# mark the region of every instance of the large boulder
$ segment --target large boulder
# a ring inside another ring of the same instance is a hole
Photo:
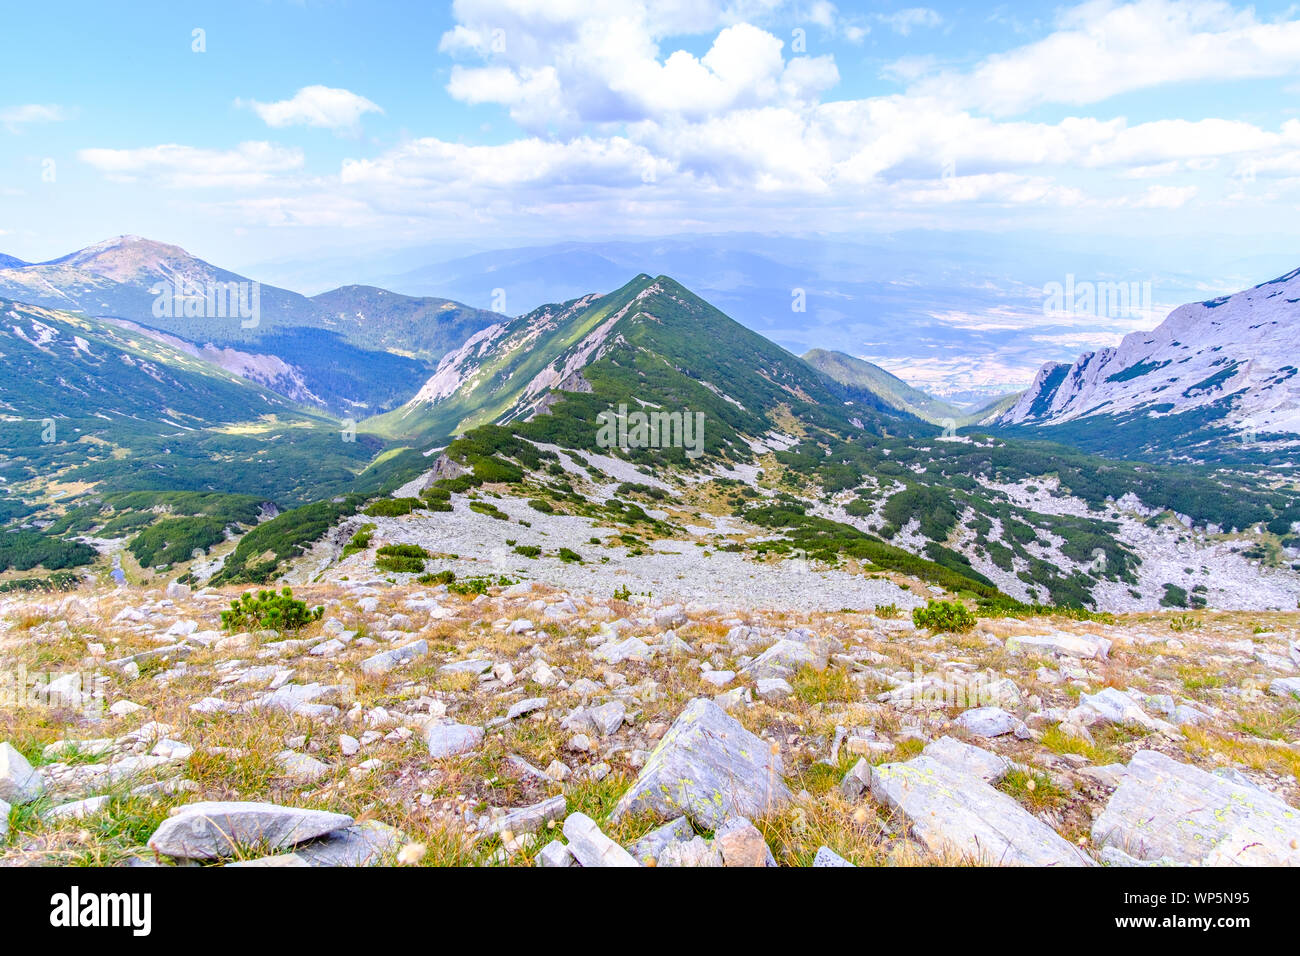
[[[902,814],[911,825],[914,837],[935,855],[959,854],[965,858],[995,865],[1052,866],[1093,866],[1093,861],[1007,795],[990,786],[981,777],[924,754],[907,762],[881,765],[872,769],[870,789],[873,797]]]
[[[290,848],[352,825],[353,818],[338,813],[253,802],[203,802],[180,807],[175,815],[162,823],[149,840],[149,846],[159,854],[184,859],[222,859],[251,848],[270,853]]]
[[[759,818],[788,801],[790,795],[784,781],[781,757],[775,746],[752,734],[714,702],[704,697],[689,702],[645,763],[637,779],[616,806],[613,817],[651,809],[665,819],[685,814],[704,829],[716,829],[732,816]]]
[[[44,783],[40,773],[31,767],[23,755],[6,742],[0,744],[0,800],[17,805],[29,803],[39,798],[44,791]]]
[[[1097,845],[1115,847],[1137,861],[1167,861],[1213,865],[1300,865],[1300,812],[1277,797],[1243,780],[1210,773],[1155,751],[1143,750],[1134,755],[1104,811],[1093,821],[1092,838]]]

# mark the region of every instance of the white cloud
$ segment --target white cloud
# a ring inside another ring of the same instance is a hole
[[[1262,21],[1250,7],[1240,11],[1220,0],[1138,0],[1129,4],[1107,0],[1090,0],[1060,13],[1055,32],[1038,41],[1008,52],[988,57],[969,73],[942,73],[924,80],[914,92],[1000,115],[1015,114],[1045,103],[1076,105],[1096,103],[1119,94],[1178,82],[1288,76],[1300,72],[1300,21]]]
[[[0,109],[0,125],[12,133],[20,132],[27,125],[62,121],[68,118],[68,113],[62,106],[50,104],[27,104]]]
[[[280,174],[300,170],[305,162],[301,149],[283,148],[267,142],[252,141],[229,150],[215,150],[172,144],[134,149],[91,148],[79,150],[78,157],[115,181],[132,182],[144,178],[169,188],[253,187],[270,183]]]
[[[453,97],[469,103],[496,103],[509,109],[512,119],[533,133],[555,128],[573,130],[585,123],[605,124],[676,118],[701,119],[729,110],[814,100],[840,80],[832,56],[784,56],[785,40],[747,22],[729,22],[738,8],[702,5],[691,14],[692,4],[558,3],[537,7],[507,0],[461,1],[454,7],[461,22],[441,38],[441,51],[487,61],[483,66],[455,65],[447,89]],[[718,30],[711,46],[701,57],[680,49],[661,56],[658,41],[665,35]],[[833,5],[814,5],[811,17],[834,18]]]
[[[301,125],[344,131],[357,129],[362,115],[371,112],[384,113],[380,107],[368,99],[345,89],[315,85],[301,88],[291,99],[268,103],[253,101],[247,103],[267,125],[274,128]],[[243,101],[237,100],[237,105],[243,105]]]
[[[903,36],[909,36],[914,29],[937,27],[943,23],[943,17],[935,10],[928,8],[908,8],[888,14],[876,14],[878,21],[886,24],[895,32]]]

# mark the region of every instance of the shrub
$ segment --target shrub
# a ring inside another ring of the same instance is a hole
[[[542,551],[539,546],[527,545],[518,545],[514,547],[514,552],[522,556],[535,559],[539,557]]]
[[[451,592],[462,595],[479,594],[485,594],[490,586],[508,586],[516,582],[504,576],[500,576],[495,579],[488,577],[476,577],[450,583],[448,587]]]
[[[282,631],[299,629],[323,617],[324,607],[309,609],[304,602],[294,599],[291,588],[286,587],[279,593],[272,590],[245,593],[231,603],[230,610],[221,612],[222,625],[229,631],[261,629]]]
[[[582,563],[583,560],[580,554],[566,547],[562,547],[558,550],[557,555],[561,561],[568,563]]]
[[[549,501],[542,499],[530,499],[528,503],[533,509],[546,514],[553,514],[555,510],[553,505]]]
[[[428,573],[420,575],[417,579],[417,583],[424,585],[440,585],[445,584],[450,586],[455,580],[455,575],[453,571],[449,570],[443,570],[435,573]]]
[[[914,625],[918,628],[926,628],[936,632],[947,632],[958,633],[970,631],[975,627],[976,621],[975,615],[963,604],[957,602],[941,601],[931,599],[924,608],[914,608],[912,615]]]
[[[368,506],[364,512],[367,516],[376,517],[397,517],[409,514],[415,509],[426,506],[419,498],[382,498],[375,501]]]
[[[418,574],[424,571],[427,554],[423,549],[415,546],[398,545],[381,548],[376,557],[376,567],[379,571],[387,573],[403,573]]]
[[[342,557],[346,558],[353,554],[369,549],[375,528],[375,524],[367,523],[360,528],[343,548]]]

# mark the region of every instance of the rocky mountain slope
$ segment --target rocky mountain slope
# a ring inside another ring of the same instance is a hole
[[[475,331],[502,317],[443,299],[414,298],[367,287],[347,286],[312,298],[252,280],[198,259],[179,247],[132,236],[120,236],[45,263],[0,262],[0,298],[127,321],[174,344],[183,341],[192,352],[296,401],[359,417],[401,404],[430,373],[432,363]],[[230,304],[207,298],[207,290],[219,288],[231,296]]]
[[[1284,450],[1294,448],[1300,431],[1300,384],[1294,339],[1300,330],[1300,269],[1240,293],[1177,308],[1156,330],[1129,334],[1119,346],[1085,354],[1071,364],[1046,365],[1015,405],[990,423],[1014,426],[1076,426],[1061,432],[1069,437],[1118,429],[1112,448],[1128,441],[1131,455],[1157,447],[1265,443]]]
[[[0,301],[0,478],[4,494],[52,511],[44,521],[59,517],[59,508],[90,494],[117,491],[195,491],[258,494],[287,506],[350,483],[376,450],[374,443],[341,441],[341,425],[195,355],[129,326],[19,303]]]
[[[1296,615],[1131,616],[1104,623],[1049,618],[989,620],[955,634],[919,627],[889,605],[822,612],[740,610],[707,600],[683,604],[521,583],[466,590],[447,585],[394,587],[381,577],[360,577],[298,590],[321,617],[281,631],[219,617],[235,592],[116,588],[0,599],[0,671],[22,674],[24,705],[0,711],[0,865],[545,866],[1059,866],[1295,865],[1300,862],[1300,746],[1296,725],[1300,656]],[[899,580],[881,601],[926,591],[921,582]]]

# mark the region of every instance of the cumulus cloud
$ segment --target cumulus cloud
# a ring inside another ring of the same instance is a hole
[[[302,88],[290,99],[267,103],[254,100],[247,104],[269,126],[275,128],[303,125],[341,131],[357,130],[362,115],[371,112],[384,113],[381,107],[364,97],[345,89],[315,85]],[[237,100],[237,105],[243,105],[243,100]]]

